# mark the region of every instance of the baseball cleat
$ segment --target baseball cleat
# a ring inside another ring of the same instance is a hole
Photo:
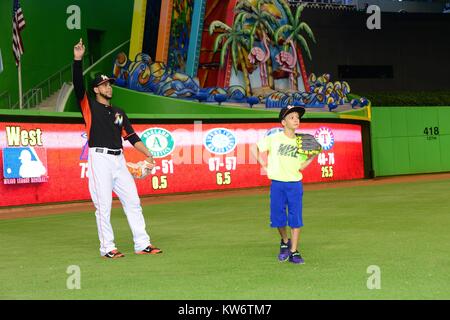
[[[152,254],[158,254],[162,253],[162,250],[151,245],[149,245],[144,249],[140,251],[139,251],[135,253],[139,255]]]
[[[278,256],[278,260],[281,262],[287,261],[289,258],[290,249],[291,245],[291,240],[289,239],[287,243],[284,243],[282,239],[281,241],[280,244],[280,252]]]
[[[104,258],[111,259],[115,259],[124,257],[124,254],[123,254],[117,250],[113,250],[109,252],[103,256]]]
[[[296,264],[305,264],[304,259],[303,259],[298,251],[294,251],[296,252],[291,252],[289,256],[289,262]]]

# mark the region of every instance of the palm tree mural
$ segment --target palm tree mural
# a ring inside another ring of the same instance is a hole
[[[269,86],[274,90],[274,83],[272,73],[272,58],[271,58],[269,45],[271,45],[271,41],[274,37],[274,30],[279,27],[278,19],[282,17],[281,13],[273,2],[273,0],[241,0],[237,5],[235,9],[238,13],[235,18],[235,21],[241,24],[244,29],[250,29],[250,52],[249,59],[253,61],[258,61],[260,66],[261,87],[265,87]],[[256,39],[262,43],[264,50],[258,47],[254,47],[254,41]],[[268,67],[265,66],[267,62]]]
[[[284,11],[288,20],[286,24],[278,28],[275,32],[274,38],[278,40],[280,37],[285,39],[284,43],[286,49],[290,44],[292,47],[292,41],[296,44],[295,48],[297,57],[300,63],[300,70],[305,88],[306,93],[310,91],[307,75],[303,67],[304,65],[303,57],[300,49],[300,45],[304,50],[311,61],[312,59],[311,54],[306,39],[302,36],[301,32],[303,32],[315,43],[314,35],[310,27],[306,23],[301,21],[301,14],[306,5],[306,4],[299,5],[296,10],[295,17],[292,13],[289,5],[286,0],[278,0]]]
[[[310,89],[306,73],[304,69],[304,62],[300,46],[311,60],[311,55],[308,44],[302,32],[315,43],[315,39],[311,29],[306,23],[300,20],[302,12],[306,4],[298,6],[294,15],[287,0],[239,0],[235,8],[236,14],[231,27],[220,21],[213,21],[208,29],[211,35],[217,29],[223,31],[216,38],[214,46],[215,53],[221,44],[221,51],[220,66],[223,68],[227,54],[231,54],[231,59],[234,70],[237,74],[238,64],[244,75],[247,96],[251,94],[251,86],[249,76],[254,62],[258,63],[260,68],[261,85],[275,89],[273,71],[273,62],[270,52],[274,47],[278,48],[280,43],[284,49],[275,57],[282,70],[289,74],[290,89],[296,91],[298,87],[297,82],[298,69],[297,60],[300,64],[300,72],[307,93]],[[260,41],[262,48],[253,46],[255,41]],[[253,64],[248,64],[249,60]]]
[[[252,93],[251,86],[245,58],[246,57],[245,52],[249,50],[250,44],[250,31],[242,28],[242,24],[235,20],[231,27],[220,21],[213,21],[209,28],[209,33],[212,35],[215,30],[222,30],[222,33],[217,36],[214,45],[214,52],[217,52],[220,44],[222,44],[220,58],[220,66],[223,67],[225,62],[225,58],[229,50],[231,53],[231,59],[234,71],[238,73],[238,63],[240,64],[244,77],[246,95],[251,97]]]

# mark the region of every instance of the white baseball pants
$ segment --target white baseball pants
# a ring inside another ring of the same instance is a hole
[[[127,168],[125,159],[122,152],[120,155],[114,155],[96,152],[96,148],[89,148],[88,165],[89,189],[92,200],[96,208],[95,213],[100,243],[100,253],[102,256],[111,251],[117,249],[114,242],[114,234],[110,220],[112,201],[112,190],[116,193],[122,205],[133,235],[134,245],[134,250],[139,251],[145,249],[150,243],[150,238],[146,231],[146,227],[135,182]]]

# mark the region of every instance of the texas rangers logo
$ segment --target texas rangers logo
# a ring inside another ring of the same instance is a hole
[[[154,158],[163,158],[167,156],[172,153],[175,147],[175,142],[173,137],[171,133],[167,130],[162,128],[155,127],[146,130],[141,134],[141,139],[146,146],[151,152]]]
[[[226,154],[234,150],[237,144],[236,138],[233,132],[225,128],[214,128],[206,133],[204,141],[204,145],[208,151],[214,154]]]
[[[335,140],[334,135],[331,129],[327,127],[321,127],[315,132],[314,136],[317,141],[321,144],[323,149],[325,150],[329,150],[333,147]]]
[[[116,112],[115,115],[115,119],[114,124],[119,125],[117,126],[122,126],[123,120],[123,115],[119,114],[121,113]]]

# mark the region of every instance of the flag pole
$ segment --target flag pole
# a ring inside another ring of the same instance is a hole
[[[19,90],[19,104],[21,110],[23,107],[22,87],[21,67],[21,62],[19,58],[18,68],[18,72]]]

